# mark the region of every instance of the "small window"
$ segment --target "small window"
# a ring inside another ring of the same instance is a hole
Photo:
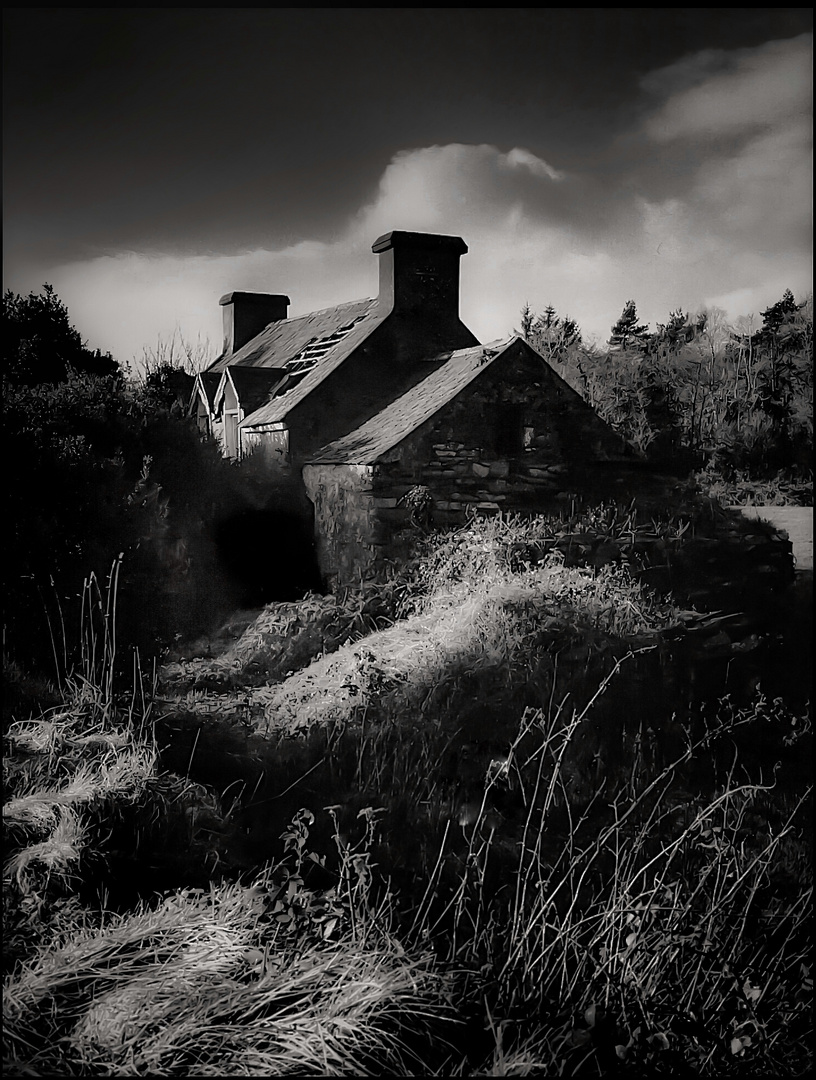
[[[513,457],[521,454],[523,450],[524,440],[523,407],[519,405],[501,405],[497,407],[495,448],[498,455],[505,457]]]

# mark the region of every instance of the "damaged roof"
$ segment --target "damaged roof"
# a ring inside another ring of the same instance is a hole
[[[436,358],[443,362],[424,379],[356,430],[317,451],[309,462],[316,464],[372,464],[433,416],[476,378],[494,363],[515,343],[522,341],[516,334],[506,339],[453,352]]]
[[[304,398],[360,344],[387,315],[379,310],[377,299],[364,299],[309,313],[299,317],[273,322],[239,350],[219,358],[205,374],[220,374],[229,369],[239,393],[245,416],[242,426],[247,427],[283,420],[292,407]],[[257,376],[246,376],[246,372],[255,372]],[[244,380],[240,385],[235,378]]]
[[[265,390],[263,377],[244,383],[249,393],[246,398],[243,387],[235,383],[245,414],[243,427],[282,421],[294,405],[300,402],[358,346],[387,315],[380,312],[377,299],[365,299],[335,306],[294,318],[273,322],[236,352],[221,357],[208,369],[208,373],[230,371],[234,381],[238,372],[266,372]]]
[[[233,353],[222,355],[207,370],[211,372],[223,372],[226,368],[235,366],[264,368],[281,367],[312,342],[329,337],[348,323],[367,319],[376,312],[377,299],[365,299],[339,305],[293,318],[282,319],[269,324],[263,331]]]

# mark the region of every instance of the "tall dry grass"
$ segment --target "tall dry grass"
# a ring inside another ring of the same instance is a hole
[[[123,912],[110,911],[103,890],[92,891],[107,857],[107,842],[122,818],[134,833],[134,851],[173,839],[202,863],[215,851],[211,833],[222,825],[218,807],[196,783],[161,771],[150,697],[139,677],[130,696],[119,694],[114,681],[116,567],[105,591],[88,582],[81,665],[63,682],[63,705],[8,727],[3,822],[6,840],[4,926],[4,1066],[11,1075],[354,1075],[411,1074],[416,1064],[416,1035],[449,1011],[446,985],[427,950],[409,956],[394,935],[388,896],[369,902],[372,873],[368,852],[343,848],[335,887],[315,892],[303,880],[308,813],[298,816],[285,836],[284,856],[249,885],[217,879],[207,888],[185,888],[133,903]],[[211,841],[197,844],[196,818]]]
[[[101,928],[73,930],[26,965],[6,987],[4,1024],[8,1063],[53,1075],[181,1076],[355,1075],[410,1074],[411,1055],[403,1033],[421,1028],[424,1014],[445,1008],[444,986],[425,959],[409,958],[393,939],[351,933],[320,946],[288,941],[271,915],[272,907],[264,880],[252,886],[228,885],[176,893],[156,906],[106,920]]]
[[[337,649],[279,685],[256,689],[258,707],[290,729],[321,728],[326,800],[274,826],[275,842],[252,881],[213,880],[207,887],[171,890],[114,912],[87,900],[87,855],[104,856],[104,825],[133,807],[138,828],[189,846],[201,799],[190,780],[161,774],[149,691],[121,698],[105,674],[106,646],[98,644],[62,707],[11,728],[13,759],[4,818],[11,844],[5,885],[31,933],[5,980],[6,1063],[11,1072],[47,1075],[605,1075],[798,1076],[811,1064],[812,1023],[809,945],[812,890],[806,839],[811,789],[784,774],[809,747],[809,720],[761,697],[743,708],[727,700],[687,717],[615,718],[601,708],[640,650],[653,648],[654,632],[675,622],[678,608],[658,601],[620,565],[572,566],[548,550],[528,557],[541,539],[531,527],[486,522],[442,543],[406,585],[398,623]],[[502,714],[481,755],[464,755],[475,695],[493,694]],[[574,651],[585,685],[560,697],[553,671]],[[333,841],[330,856],[315,843],[321,812]],[[524,709],[518,687],[541,698]],[[202,863],[214,849],[203,843],[193,854]]]
[[[496,1043],[480,1075],[648,1075],[661,1074],[795,1076],[806,1070],[812,1050],[812,990],[809,923],[812,917],[812,882],[806,844],[812,789],[782,796],[772,773],[764,784],[744,773],[732,739],[758,723],[757,710],[735,710],[727,704],[697,734],[689,730],[684,752],[656,769],[646,753],[637,754],[609,804],[597,798],[574,810],[566,767],[571,746],[592,709],[593,702],[581,713],[527,711],[500,767],[486,770],[482,803],[465,828],[466,850],[455,857],[459,877],[447,878],[444,843],[416,914],[415,931],[422,940],[442,934],[441,953],[464,971],[462,995],[480,1008]],[[514,847],[508,847],[491,813],[493,789],[515,783],[526,808]],[[712,754],[723,757],[716,784],[709,794],[694,788],[694,771]],[[790,743],[808,739],[807,724],[788,715]],[[459,1074],[472,1074],[473,1060],[458,1062]]]

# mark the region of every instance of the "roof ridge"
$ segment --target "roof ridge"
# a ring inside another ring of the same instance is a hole
[[[363,304],[371,304],[377,302],[377,298],[368,297],[326,306],[326,307],[311,310],[300,315],[291,316],[284,320],[280,320],[280,322],[292,323],[313,316],[320,315],[346,307],[350,307]],[[278,323],[272,323],[268,325],[278,325]]]
[[[447,362],[455,356],[461,356],[467,353],[476,354],[492,354],[509,346],[515,338],[520,336],[516,334],[512,334],[503,338],[499,338],[484,344],[476,344],[453,350],[445,350],[430,356],[423,358],[423,363]]]

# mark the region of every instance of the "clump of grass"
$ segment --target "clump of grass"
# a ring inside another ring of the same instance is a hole
[[[272,1075],[410,1075],[413,1061],[405,1036],[420,1031],[427,1020],[447,1011],[445,981],[435,972],[429,954],[409,956],[389,932],[387,913],[367,907],[366,854],[347,853],[338,891],[348,916],[339,932],[332,927],[311,940],[290,932],[294,914],[305,894],[298,874],[280,875],[281,867],[271,868],[250,886],[225,884],[168,895],[156,906],[105,918],[102,927],[70,929],[23,967],[7,985],[4,1006],[7,1061],[64,1075],[86,1072],[132,1076],[151,1075],[255,1076]],[[299,869],[308,832],[302,826],[308,815],[294,822],[294,872]]]
[[[118,718],[87,694],[88,683],[84,680],[66,704],[41,716],[12,724],[7,733],[9,752],[6,768],[6,797],[2,814],[8,849],[12,849],[4,868],[4,878],[12,877],[23,892],[32,888],[31,875],[45,866],[49,876],[70,874],[84,848],[85,818],[92,812],[104,814],[114,804],[134,804],[145,800],[147,788],[156,780],[157,747],[141,738],[141,716],[138,724],[132,715]]]
[[[238,639],[219,652],[218,656],[175,660],[164,665],[161,671],[161,684],[165,691],[178,694],[188,689],[227,689],[281,681],[289,675],[307,666],[315,659],[332,653],[348,642],[354,641],[393,623],[395,615],[395,590],[387,585],[364,583],[360,588],[344,590],[341,594],[322,596],[310,594],[298,602],[274,603],[267,605],[245,629]]]
[[[278,685],[252,692],[252,704],[263,709],[267,729],[279,732],[304,731],[315,725],[345,725],[357,721],[365,711],[404,716],[420,709],[437,686],[464,671],[503,670],[507,679],[534,663],[535,657],[547,652],[557,635],[568,630],[573,639],[623,639],[647,636],[676,622],[677,609],[654,598],[622,566],[609,565],[596,569],[566,566],[560,552],[552,551],[540,564],[511,567],[501,535],[486,523],[459,538],[461,544],[426,564],[427,590],[416,590],[413,613],[389,628],[367,636],[364,643],[346,645]]]
[[[431,534],[420,541],[417,558],[402,570],[401,576],[406,584],[405,604],[411,610],[433,601],[457,583],[479,588],[485,577],[493,581],[515,575],[557,553],[566,566],[587,568],[591,571],[622,565],[633,571],[639,568],[646,552],[653,548],[664,558],[667,550],[681,546],[693,533],[700,514],[699,506],[688,506],[671,513],[662,508],[642,509],[632,505],[603,504],[572,509],[570,513],[526,516],[501,514],[473,519],[465,528],[442,534]]]
[[[115,566],[105,598],[94,579],[87,581],[79,666],[62,678],[60,705],[8,724],[4,734],[4,799],[2,813],[4,848],[4,964],[7,970],[30,955],[40,942],[45,942],[78,889],[104,893],[107,863],[113,852],[121,862],[134,864],[149,852],[152,859],[218,861],[229,831],[219,804],[204,787],[160,770],[149,689],[136,668],[131,692],[119,691],[115,677],[115,618],[111,593],[116,587]]]
[[[147,858],[184,868],[199,877],[199,865],[213,872],[223,857],[235,827],[229,823],[217,798],[201,785],[161,769],[153,729],[142,714],[97,712],[92,697],[85,695],[39,717],[13,724],[6,735],[7,751],[4,761],[5,795],[2,812],[5,856],[3,875],[6,897],[7,959],[28,954],[37,935],[37,924],[29,918],[32,902],[40,912],[71,895],[80,883],[105,882],[108,853],[116,848],[117,858],[133,861]]]
[[[756,479],[739,470],[734,470],[728,477],[711,468],[695,475],[694,479],[703,491],[723,505],[760,506],[813,506],[813,479],[780,474],[768,479]]]
[[[747,572],[762,560],[774,562],[774,583],[786,582],[794,567],[789,555],[787,567],[777,544],[773,544],[774,528],[765,522],[757,527],[719,505],[715,498],[701,496],[693,486],[679,485],[673,501],[641,499],[625,506],[612,502],[576,508],[558,515],[504,516],[474,519],[466,528],[443,534],[432,534],[420,541],[417,558],[398,573],[404,589],[404,610],[413,611],[457,582],[478,586],[483,577],[500,578],[539,563],[556,552],[562,554],[566,566],[593,569],[618,566],[626,569],[634,580],[647,587],[642,592],[663,596],[665,603],[688,603],[694,594],[696,603],[701,583],[709,593],[717,582],[717,571],[733,572],[737,565]],[[739,541],[750,534],[752,542],[747,547]]]

